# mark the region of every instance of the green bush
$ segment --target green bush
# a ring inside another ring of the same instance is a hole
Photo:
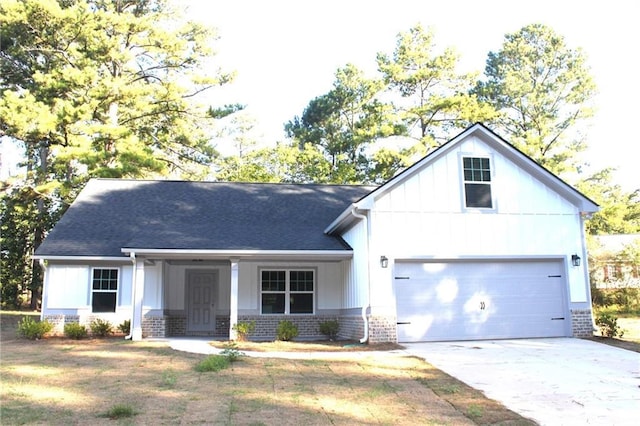
[[[19,336],[32,340],[41,339],[44,335],[48,333],[53,329],[53,325],[46,320],[42,321],[36,321],[32,318],[28,316],[24,316],[17,326],[17,332]]]
[[[319,329],[322,334],[326,336],[331,340],[335,340],[338,334],[339,328],[339,324],[338,320],[327,320],[319,324]]]
[[[255,331],[256,323],[255,321],[242,321],[235,324],[232,328],[237,334],[237,340],[242,341],[246,341],[251,334]]]
[[[298,336],[298,328],[295,324],[290,321],[286,320],[281,320],[278,325],[276,332],[277,336],[277,340],[284,341],[289,341],[293,339]]]
[[[195,370],[199,372],[215,372],[219,371],[228,367],[231,362],[227,356],[221,355],[209,355],[198,363],[195,367]]]
[[[600,329],[602,335],[609,338],[618,337],[623,337],[624,332],[621,328],[617,323],[617,318],[609,314],[603,313],[597,315],[595,322]]]
[[[90,323],[90,327],[92,335],[100,337],[105,337],[112,333],[113,328],[111,322],[97,318]]]
[[[226,344],[220,354],[228,358],[228,360],[232,363],[236,361],[241,357],[245,355],[244,353],[239,350],[237,344],[234,342],[230,342]]]
[[[131,322],[130,320],[126,320],[122,322],[124,323],[119,324],[118,327],[119,331],[127,335],[130,333],[130,328]]]
[[[87,337],[88,332],[85,326],[78,323],[68,323],[64,325],[64,335],[69,338],[79,340]]]
[[[137,414],[133,407],[129,405],[125,404],[118,404],[113,406],[105,413],[100,417],[106,417],[113,420],[135,416]]]

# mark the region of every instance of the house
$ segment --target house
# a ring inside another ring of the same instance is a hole
[[[478,122],[379,187],[362,186],[111,180],[92,179],[35,253],[45,266],[42,317],[54,323],[60,332],[67,321],[85,323],[99,317],[116,324],[131,318],[131,338],[195,335],[235,338],[235,323],[256,320],[254,339],[273,339],[278,322],[286,318],[298,325],[301,338],[319,338],[318,323],[332,318],[340,321],[339,337],[372,342],[398,342],[565,336],[591,336],[593,329],[584,222],[599,206]]]
[[[595,242],[594,246],[590,251],[590,275],[592,283],[597,288],[603,289],[620,288],[640,288],[640,234],[615,234],[613,235],[599,235],[594,237]]]

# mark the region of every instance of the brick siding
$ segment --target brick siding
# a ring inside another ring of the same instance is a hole
[[[592,337],[594,332],[593,327],[592,315],[591,310],[587,309],[587,310],[571,310],[572,322],[572,337]]]

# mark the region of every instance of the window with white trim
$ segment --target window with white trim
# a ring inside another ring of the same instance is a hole
[[[261,282],[261,310],[262,314],[313,314],[314,310],[314,300],[315,278],[314,270],[306,269],[263,269],[260,274]]]
[[[92,271],[92,312],[96,313],[107,312],[116,312],[116,306],[118,283],[119,270],[116,268],[94,268]]]
[[[490,159],[485,157],[463,157],[463,172],[464,180],[465,206],[468,208],[493,208],[493,204],[491,188],[491,176]]]

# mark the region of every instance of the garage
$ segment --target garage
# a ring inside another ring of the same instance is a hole
[[[565,268],[562,260],[518,260],[466,261],[396,262],[394,272],[394,284],[397,308],[397,330],[399,342],[439,341],[570,336],[570,317],[567,306]]]

